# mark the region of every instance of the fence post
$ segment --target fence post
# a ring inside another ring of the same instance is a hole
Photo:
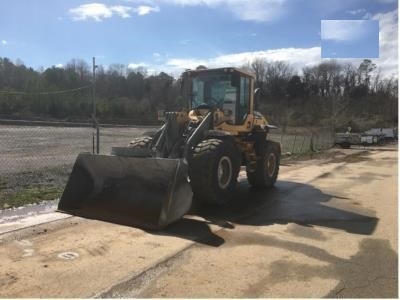
[[[305,143],[306,136],[303,136],[303,140],[301,145],[300,152],[303,153],[304,141]]]
[[[314,134],[312,131],[310,141],[310,149],[308,149],[312,152],[314,152]]]
[[[99,130],[98,123],[96,117],[96,70],[97,66],[95,63],[95,57],[92,58],[93,76],[92,81],[92,85],[93,109],[93,113],[92,111],[93,117],[93,126],[95,127],[96,133],[96,153],[99,154]],[[93,153],[95,153],[94,148],[94,132],[93,135]]]
[[[294,135],[294,140],[292,149],[292,153],[295,153],[295,147],[296,139],[296,135]]]
[[[100,135],[99,132],[99,127],[97,124],[96,129],[96,138],[97,136],[96,143],[96,153],[99,154],[100,141],[99,136]]]

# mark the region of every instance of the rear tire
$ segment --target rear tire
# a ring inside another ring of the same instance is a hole
[[[230,141],[212,138],[202,141],[196,146],[189,164],[189,175],[195,199],[212,204],[222,204],[227,203],[236,185],[238,175],[240,168],[240,153],[234,144]]]
[[[339,144],[342,149],[350,149],[351,145],[349,142],[344,142],[340,144]]]
[[[275,184],[279,172],[280,156],[281,156],[280,145],[277,143],[269,141],[262,141],[254,146],[257,148],[255,149],[258,157],[259,157],[253,166],[247,166],[246,170],[247,176],[248,181],[252,187],[259,188],[266,188],[271,187]]]
[[[134,138],[127,147],[112,147],[111,155],[112,154],[113,155],[127,157],[149,157],[150,155],[150,149],[152,141],[152,138],[147,136],[143,136],[143,137]]]
[[[144,136],[142,137],[134,138],[130,143],[128,147],[131,148],[143,149],[147,149],[149,148],[153,138],[148,136]]]

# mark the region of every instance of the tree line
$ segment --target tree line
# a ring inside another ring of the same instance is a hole
[[[301,74],[286,62],[272,62],[262,59],[257,59],[241,67],[255,75],[255,85],[262,90],[258,108],[272,123],[284,128],[288,126],[327,126],[339,129],[350,127],[362,129],[373,126],[393,126],[397,123],[398,78],[385,78],[377,71],[378,67],[370,60],[366,59],[358,66],[333,60],[322,62],[314,66],[303,68]],[[91,67],[82,59],[73,59],[62,67],[53,66],[47,69],[35,70],[26,66],[19,60],[14,62],[7,58],[0,58],[0,118],[11,118],[75,121],[91,121],[93,110],[93,79]],[[96,70],[96,115],[99,122],[104,123],[135,124],[146,124],[157,123],[156,114],[158,109],[177,110],[187,107],[180,95],[180,80],[164,72],[149,75],[145,68],[128,69],[124,64],[113,64],[106,69],[100,65]]]
[[[271,62],[261,59],[256,59],[245,67],[255,74],[256,86],[262,89],[263,93],[261,108],[262,112],[268,112],[271,120],[283,126],[324,126],[343,130],[350,126],[357,131],[372,127],[397,126],[398,88],[398,79],[383,77],[376,64],[365,58],[358,67],[350,63],[341,63],[335,60],[324,61],[314,66],[303,68],[301,76],[288,64],[284,62]]]

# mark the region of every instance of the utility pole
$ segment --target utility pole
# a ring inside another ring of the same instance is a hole
[[[95,57],[93,57],[93,76],[92,81],[93,79],[92,85],[93,91],[92,89],[93,103],[93,110],[92,114],[93,120],[93,128],[95,129],[96,133],[96,139],[95,136],[95,132],[93,132],[93,155],[95,152],[95,139],[96,141],[96,154],[99,154],[99,129],[97,120],[96,115],[96,70],[97,66],[95,63]]]

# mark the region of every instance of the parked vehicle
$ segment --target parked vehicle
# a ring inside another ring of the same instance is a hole
[[[342,148],[347,149],[351,147],[351,145],[358,144],[362,143],[361,142],[361,135],[358,133],[354,133],[346,132],[344,133],[336,133],[335,136],[335,145],[339,145]]]

